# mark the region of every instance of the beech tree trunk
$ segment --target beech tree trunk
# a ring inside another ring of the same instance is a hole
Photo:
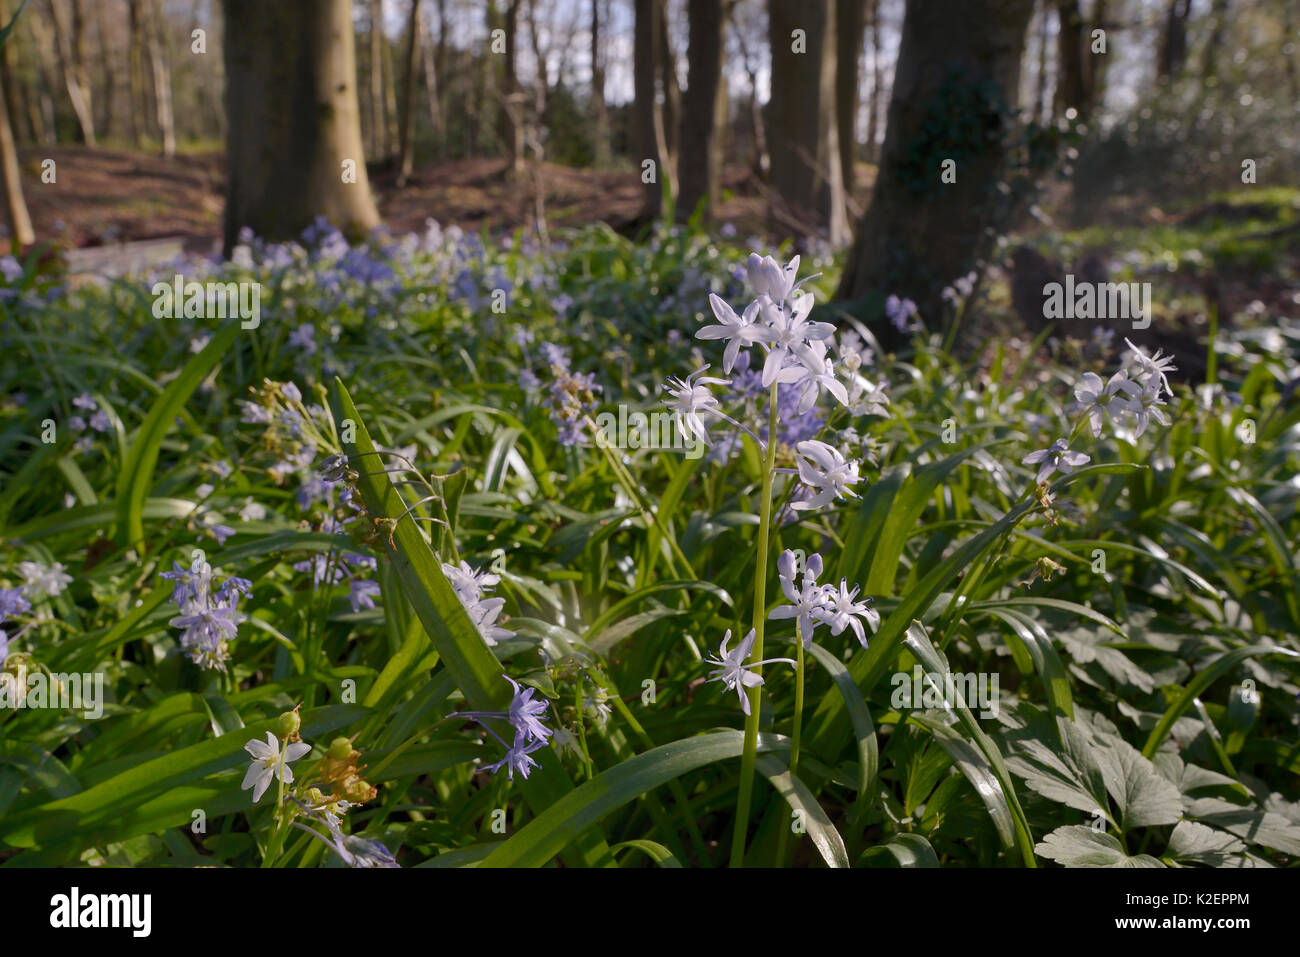
[[[635,0],[634,59],[634,99],[631,115],[631,141],[634,151],[633,158],[643,182],[643,204],[641,218],[657,218],[662,210],[663,177],[668,173],[664,154],[663,121],[657,94],[657,72],[661,32],[657,24],[661,9],[658,0]],[[646,160],[653,162],[653,176],[644,166]]]
[[[48,7],[53,22],[58,57],[65,84],[77,123],[80,141],[91,147],[96,146],[96,139],[89,85],[85,70],[84,49],[84,22],[83,11],[79,0],[72,0],[70,21],[57,0],[50,0]]]
[[[0,178],[4,191],[6,219],[9,230],[11,252],[15,254],[35,242],[35,235],[22,190],[19,165],[10,120],[7,100],[4,95],[7,89],[2,86],[4,80],[0,80]]]
[[[836,0],[836,71],[835,90],[836,118],[842,181],[846,196],[851,194],[855,184],[855,170],[857,147],[856,135],[864,33],[866,13],[866,0]]]
[[[517,52],[519,8],[522,0],[507,0],[503,23],[505,44],[504,64],[500,76],[499,93],[501,98],[500,123],[500,133],[504,146],[507,163],[506,174],[510,179],[518,176],[523,172],[524,158],[524,102],[517,75]]]
[[[416,56],[417,43],[420,27],[420,0],[411,0],[410,12],[405,40],[404,72],[399,134],[399,168],[396,182],[399,188],[405,186],[413,169],[413,138],[415,77],[418,67]]]
[[[1082,117],[1087,107],[1084,74],[1084,23],[1078,0],[1057,0],[1058,26],[1057,44],[1058,49],[1054,113],[1063,117],[1067,110],[1073,108]]]
[[[294,239],[318,214],[355,236],[378,226],[379,217],[370,192],[360,128],[353,29],[350,0],[222,0],[228,36],[241,38],[223,45],[227,87],[228,145],[225,247],[228,256],[242,227],[250,227],[257,235],[274,240]]]
[[[774,134],[769,145],[771,153],[771,182],[774,192],[774,211],[783,228],[806,234],[824,230],[833,244],[843,243],[848,233],[835,105],[835,0],[815,0],[795,6],[779,0],[770,0],[768,9],[772,70],[769,122]]]
[[[170,72],[164,41],[162,12],[156,0],[149,0],[151,6],[149,19],[151,29],[147,30],[148,39],[147,50],[152,72],[157,122],[160,135],[162,155],[166,157],[175,156],[175,135]],[[233,41],[238,34],[228,30],[227,35]]]
[[[592,65],[592,107],[594,119],[594,166],[600,168],[608,165],[610,158],[610,135],[608,110],[605,98],[605,85],[606,77],[604,57],[601,43],[600,8],[600,0],[591,0],[590,9],[590,50]]]
[[[860,223],[836,297],[849,301],[893,293],[916,301],[923,319],[935,324],[942,313],[941,289],[969,272],[988,251],[991,240],[985,233],[994,219],[1000,196],[996,187],[1006,163],[1006,151],[1018,97],[1021,57],[1034,0],[928,0],[907,5],[888,118],[887,134],[871,204]],[[940,180],[946,159],[954,161],[955,183]],[[886,325],[876,333],[888,348],[892,327]]]
[[[696,0],[689,4],[688,86],[683,99],[681,146],[678,168],[679,196],[675,211],[677,220],[683,222],[699,211],[705,220],[711,218],[721,176],[721,138],[725,122],[725,91],[722,81],[724,0]]]

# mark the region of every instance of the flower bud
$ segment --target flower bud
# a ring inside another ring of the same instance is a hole
[[[352,752],[352,747],[350,739],[343,737],[337,737],[331,743],[327,752],[329,757],[336,760],[344,760],[348,759]]]
[[[280,738],[286,740],[292,739],[297,737],[301,727],[301,719],[297,709],[280,714],[275,730]]]

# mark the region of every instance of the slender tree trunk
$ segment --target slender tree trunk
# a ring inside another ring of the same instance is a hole
[[[824,229],[833,244],[839,244],[849,237],[835,109],[835,0],[817,0],[800,5],[798,9],[779,0],[769,0],[769,40],[771,49],[772,73],[769,121],[777,133],[770,144],[775,213],[784,220],[783,227],[807,233]],[[806,43],[806,52],[799,52],[801,43]]]
[[[383,32],[383,0],[370,0],[368,8],[369,20],[369,54],[368,58],[369,100],[368,104],[370,141],[369,148],[372,160],[381,160],[387,156],[388,148],[385,138],[387,127],[384,111],[384,87],[382,62]]]
[[[35,235],[22,190],[19,165],[9,117],[7,96],[0,95],[0,178],[4,189],[6,218],[9,230],[11,252],[16,253],[35,242]]]
[[[683,99],[681,150],[678,168],[679,195],[675,210],[677,221],[685,222],[698,211],[705,220],[711,218],[721,175],[721,156],[720,141],[726,116],[720,115],[726,107],[722,80],[724,0],[696,0],[689,4],[688,86]]]
[[[864,32],[866,12],[866,0],[836,0],[836,72],[835,86],[836,118],[842,181],[846,196],[851,195],[855,184],[857,144],[857,123]]]
[[[145,135],[144,120],[144,80],[142,54],[141,50],[145,42],[143,38],[141,0],[128,0],[128,118],[130,137],[133,145],[138,149],[141,145]]]
[[[1187,46],[1186,29],[1191,10],[1191,0],[1169,0],[1165,16],[1165,22],[1157,56],[1157,76],[1160,81],[1165,82],[1176,78],[1181,72],[1186,59]]]
[[[294,238],[320,214],[355,236],[370,230],[380,222],[370,191],[360,128],[353,27],[350,0],[222,0],[228,36],[241,39],[223,44],[227,87],[228,145],[225,248],[228,255],[244,226],[273,241]]]
[[[38,88],[37,99],[39,104],[40,126],[42,133],[40,141],[43,145],[58,142],[57,116],[55,108],[55,100],[59,82],[50,64],[58,60],[57,45],[52,39],[43,17],[33,8],[32,15],[27,21],[31,29],[34,46],[34,57],[37,66]]]
[[[868,106],[867,141],[868,156],[874,162],[878,161],[880,152],[878,142],[880,137],[879,120],[883,112],[883,49],[881,37],[881,0],[871,0],[869,43],[871,54],[871,93]]]
[[[521,0],[507,0],[503,23],[505,46],[504,62],[500,77],[499,93],[501,98],[500,123],[500,134],[504,147],[507,161],[506,174],[508,178],[516,177],[523,172],[524,148],[524,98],[519,85],[517,74],[518,17]]]
[[[78,68],[78,51],[84,49],[81,37],[82,20],[79,3],[73,2],[70,26],[57,0],[50,0],[48,7],[52,19],[59,62],[78,127],[80,141],[93,148],[96,144],[93,114],[91,107],[89,92],[84,82],[84,70]]]
[[[548,51],[542,48],[534,0],[527,0],[527,21],[529,37],[537,72],[537,80],[534,87],[534,115],[540,119],[544,114],[551,86],[548,58]]]
[[[667,0],[655,0],[659,9],[656,22],[660,37],[658,49],[659,57],[658,65],[660,81],[660,93],[662,101],[661,115],[665,155],[664,166],[673,185],[671,192],[675,197],[677,190],[675,176],[680,145],[681,115],[681,91],[677,73],[677,59],[668,28]]]
[[[1013,112],[1017,105],[1021,58],[1034,0],[931,0],[907,5],[891,99],[883,155],[870,206],[860,223],[836,296],[860,303],[867,296],[893,293],[914,299],[923,318],[935,323],[942,313],[940,291],[955,279],[971,271],[990,248],[989,228],[994,224],[1001,199],[996,187],[1005,169]],[[896,340],[888,324],[878,331],[884,345]],[[943,182],[945,166],[956,176],[954,182]],[[947,121],[953,114],[964,118],[962,125]]]
[[[441,75],[430,27],[426,18],[421,17],[419,24],[421,32],[421,47],[426,98],[429,111],[431,131],[437,146],[437,152],[440,157],[446,148],[443,139],[441,100]],[[438,5],[442,8],[442,0]]]
[[[591,38],[590,51],[592,66],[592,85],[591,100],[593,116],[594,165],[599,169],[608,165],[610,160],[610,142],[609,117],[605,96],[605,84],[606,76],[600,29],[600,0],[591,0],[590,6]]]
[[[109,46],[108,31],[107,3],[103,0],[99,0],[96,7],[97,13],[97,28],[102,71],[103,96],[98,99],[102,106],[101,126],[105,139],[111,139],[115,134],[115,99],[116,77],[115,57]]]
[[[1052,118],[1054,108],[1048,98],[1048,73],[1049,61],[1048,54],[1051,11],[1048,0],[1041,0],[1037,7],[1038,35],[1038,52],[1034,109],[1032,115],[1042,125],[1048,124]]]
[[[157,122],[161,140],[161,152],[164,157],[174,157],[176,147],[170,71],[165,43],[163,14],[157,0],[150,0],[150,14],[151,28],[148,32],[148,54],[152,72]]]
[[[411,5],[405,41],[404,72],[399,134],[399,168],[397,178],[397,187],[405,187],[413,167],[413,143],[415,78],[418,67],[416,52],[420,28],[420,0],[410,0]]]
[[[1203,50],[1201,68],[1201,75],[1203,79],[1217,76],[1218,54],[1222,44],[1229,13],[1229,0],[1214,0],[1210,13],[1210,31]]]
[[[383,10],[381,1],[381,29],[380,33],[381,45],[381,60],[384,101],[384,135],[385,145],[384,158],[389,159],[393,157],[398,145],[398,119],[396,97],[396,83],[391,46],[383,29]]]
[[[11,120],[10,128],[11,138],[16,141],[23,138],[18,128],[27,116],[20,101],[21,87],[17,81],[16,46],[12,33],[0,49],[0,82],[3,86],[5,106]],[[0,24],[7,24],[11,21],[7,0],[0,0]]]
[[[1084,40],[1084,69],[1087,115],[1091,115],[1102,104],[1105,94],[1105,79],[1111,56],[1110,49],[1112,26],[1108,19],[1108,7],[1107,0],[1096,0],[1092,23]],[[1107,53],[1094,53],[1092,34],[1097,29],[1103,30],[1107,38]]]
[[[657,98],[656,81],[660,33],[657,23],[660,8],[658,0],[635,0],[634,61],[634,99],[632,111],[631,141],[634,145],[634,157],[643,181],[643,217],[657,218],[662,210],[662,178],[668,173],[664,156],[661,113]],[[653,177],[645,171],[645,160],[653,163]]]
[[[1058,68],[1054,112],[1061,117],[1072,107],[1081,118],[1086,107],[1086,98],[1084,86],[1083,45],[1084,24],[1078,0],[1057,0],[1058,26]]]

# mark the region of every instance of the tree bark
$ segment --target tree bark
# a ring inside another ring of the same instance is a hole
[[[1186,59],[1187,47],[1186,29],[1191,10],[1191,0],[1169,0],[1165,17],[1165,21],[1157,56],[1157,76],[1160,81],[1165,82],[1176,78],[1181,72]]]
[[[80,3],[76,0],[72,4],[71,24],[66,19],[57,0],[49,0],[48,8],[51,15],[60,65],[78,127],[80,141],[91,148],[97,145],[89,89],[84,67],[84,21]]]
[[[272,241],[294,238],[320,214],[354,236],[378,226],[379,217],[370,192],[360,128],[353,29],[350,0],[222,0],[228,36],[241,40],[224,44],[229,125],[224,248],[228,256],[243,226]],[[343,182],[344,162],[351,161],[356,182]]]
[[[369,148],[372,159],[378,160],[386,157],[388,152],[386,137],[387,126],[385,112],[382,48],[384,44],[382,24],[383,20],[382,0],[370,0],[368,7],[369,33],[368,74],[369,99],[368,103],[369,123]]]
[[[605,96],[606,73],[600,33],[600,0],[591,0],[590,6],[591,38],[590,51],[592,66],[592,82],[591,103],[594,121],[594,166],[601,168],[607,166],[610,160],[610,142],[609,117]]]
[[[1081,119],[1086,108],[1086,98],[1084,82],[1084,23],[1078,0],[1057,0],[1058,26],[1058,40],[1057,79],[1054,111],[1057,116],[1064,116],[1067,110],[1074,108]]]
[[[1035,99],[1032,116],[1038,123],[1045,125],[1052,119],[1053,109],[1048,98],[1048,60],[1050,9],[1049,0],[1040,0],[1037,9],[1038,33],[1038,55],[1036,68]]]
[[[725,121],[722,77],[724,0],[696,0],[689,4],[688,86],[683,99],[681,142],[682,146],[678,167],[679,198],[675,208],[676,219],[683,223],[698,211],[704,220],[711,218],[721,175],[720,138]]]
[[[10,122],[7,100],[4,95],[5,89],[0,87],[0,179],[4,188],[6,219],[9,229],[11,251],[15,254],[35,242],[35,234],[22,191],[20,169]]]
[[[643,182],[643,200],[642,217],[657,218],[662,210],[662,178],[668,174],[663,150],[662,117],[658,102],[656,77],[659,54],[660,31],[656,21],[661,10],[658,0],[635,0],[634,59],[634,100],[631,115],[632,129],[630,138],[635,150],[634,159]],[[647,175],[642,164],[647,160],[653,161],[655,174],[652,182],[645,182]]]
[[[836,65],[835,94],[837,135],[843,187],[846,195],[851,195],[855,184],[857,143],[856,137],[861,68],[866,11],[866,0],[836,0]]]
[[[405,186],[411,174],[413,166],[413,138],[415,77],[418,67],[415,57],[420,26],[420,0],[410,0],[410,11],[405,41],[404,71],[399,136],[399,166],[396,185],[400,188]]]
[[[503,22],[505,46],[504,62],[500,75],[499,95],[501,99],[500,122],[500,133],[504,146],[507,161],[506,176],[513,179],[522,173],[524,162],[524,102],[517,75],[518,16],[521,0],[507,0]]]
[[[174,157],[176,147],[170,71],[164,41],[162,12],[157,0],[149,0],[151,6],[149,19],[151,28],[148,32],[148,55],[152,71],[157,122],[160,135],[162,156]]]
[[[893,293],[916,301],[923,318],[934,322],[941,314],[941,289],[972,270],[991,245],[986,230],[994,221],[999,196],[996,186],[1006,166],[1007,141],[1018,96],[1021,55],[1034,0],[929,0],[907,5],[889,111],[887,132],[871,205],[860,222],[836,297],[853,301]],[[955,160],[956,182],[941,182],[944,160]],[[886,325],[878,334],[887,348],[893,329]]]
[[[116,80],[115,57],[110,49],[108,37],[108,19],[106,15],[107,4],[101,0],[97,6],[97,28],[102,71],[103,96],[98,99],[102,106],[102,116],[101,127],[105,138],[112,139],[115,128],[115,94]]]
[[[1214,0],[1210,13],[1211,28],[1203,50],[1201,68],[1202,79],[1217,76],[1218,54],[1222,43],[1229,12],[1229,0]]]
[[[842,243],[848,235],[835,105],[835,0],[817,0],[795,7],[779,0],[769,0],[769,36],[772,64],[771,97],[769,101],[769,124],[773,134],[770,142],[775,213],[783,220],[782,227],[808,235],[824,229],[833,245]],[[803,30],[807,52],[795,52],[794,30]]]
[[[664,166],[673,185],[671,192],[675,197],[677,190],[675,176],[680,145],[681,117],[681,91],[677,73],[677,57],[668,28],[667,0],[655,0],[659,8],[656,23],[660,36],[658,50],[659,57],[658,66],[660,87],[663,142],[665,153]]]
[[[430,116],[431,130],[437,144],[437,153],[441,156],[444,150],[441,101],[442,75],[438,52],[442,45],[441,37],[436,47],[426,18],[420,20],[422,55],[426,97]],[[439,10],[440,28],[445,25],[445,0],[439,0]]]
[[[881,0],[871,0],[870,25],[871,75],[872,79],[870,99],[868,103],[867,144],[868,158],[875,163],[879,158],[879,121],[882,110],[883,94],[883,73],[882,60],[883,48],[881,36]]]

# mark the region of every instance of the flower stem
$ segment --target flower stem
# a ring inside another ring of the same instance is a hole
[[[753,622],[755,638],[752,654],[755,661],[762,661],[766,607],[765,590],[772,505],[771,497],[777,442],[777,382],[770,386],[767,453],[762,482],[760,520],[757,543]],[[736,815],[729,866],[736,867],[743,866],[752,788],[756,759],[757,738],[761,707],[761,684],[748,689],[750,709],[746,719]]]
[[[789,766],[792,783],[797,774],[800,751],[802,716],[804,697],[805,658],[804,643],[798,617],[796,620],[796,647],[797,651],[795,697]],[[783,824],[778,831],[777,849],[775,866],[780,867],[784,864],[787,839],[789,827]]]

